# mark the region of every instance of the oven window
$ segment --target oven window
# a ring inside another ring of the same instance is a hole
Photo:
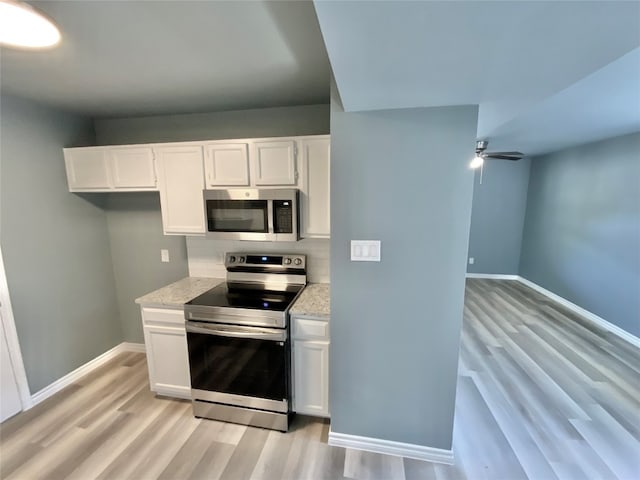
[[[187,337],[192,388],[196,389],[277,400],[287,399],[287,380],[286,343],[282,342],[242,338],[242,339],[187,332]]]
[[[207,210],[208,231],[213,232],[247,232],[268,233],[268,217],[267,200],[206,200]]]

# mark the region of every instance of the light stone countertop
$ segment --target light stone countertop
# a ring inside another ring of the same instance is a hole
[[[221,278],[187,277],[140,297],[135,300],[136,303],[146,306],[173,307],[181,307],[186,303],[199,295],[225,281]]]
[[[303,291],[290,310],[290,314],[295,315],[305,315],[317,317],[330,317],[330,305],[329,284],[308,284]]]

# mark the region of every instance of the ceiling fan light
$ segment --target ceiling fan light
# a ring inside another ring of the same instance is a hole
[[[27,4],[8,0],[0,0],[0,45],[27,48],[41,48],[52,47],[59,43],[61,36],[59,30],[51,21]]]
[[[476,155],[472,160],[469,166],[472,169],[476,169],[482,166],[484,162],[484,158],[478,155]]]

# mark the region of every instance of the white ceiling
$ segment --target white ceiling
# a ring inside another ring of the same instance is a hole
[[[29,98],[58,108],[95,117],[115,117],[202,112],[328,102],[330,62],[343,103],[348,111],[472,104],[480,104],[478,138],[490,140],[490,150],[520,150],[527,154],[537,154],[640,129],[640,2],[590,1],[315,1],[315,5],[308,1],[51,1],[29,2],[53,18],[63,31],[63,42],[58,48],[40,53],[0,49],[0,84],[2,92]]]
[[[184,113],[290,105],[328,103],[330,69],[313,7],[311,2],[177,1],[84,1],[28,2],[52,17],[63,33],[63,42],[56,49],[39,52],[18,51],[4,48],[0,51],[0,79],[3,92],[33,99],[63,109],[93,116],[126,116],[169,113]]]
[[[640,2],[582,1],[547,2],[537,1],[506,1],[336,2],[316,1],[315,6],[337,85],[346,111],[353,111],[451,105],[480,104],[478,137],[490,141],[490,149],[522,150],[529,155],[601,138],[603,134],[621,134],[640,129],[640,110],[638,100],[640,65],[633,57],[617,67],[611,63],[640,46]],[[614,88],[618,97],[614,102],[624,108],[606,109],[601,114],[595,109],[584,108],[585,104],[607,106]],[[596,81],[588,81],[589,76],[611,64],[612,74],[601,74]],[[593,114],[586,122],[572,123],[583,113]],[[545,128],[550,137],[540,134],[537,128]],[[621,102],[622,92],[629,95]]]
[[[514,145],[530,154],[542,153],[625,134],[640,131],[640,47],[625,55],[567,88],[527,109],[508,122],[493,129],[490,133],[492,148],[507,149]],[[640,162],[640,151],[638,157]]]

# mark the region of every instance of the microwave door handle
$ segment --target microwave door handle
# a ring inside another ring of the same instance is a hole
[[[263,340],[286,341],[286,332],[255,328],[235,327],[230,328],[198,323],[186,322],[186,332],[214,335],[235,338],[249,338]]]
[[[274,216],[273,201],[268,199],[267,204],[268,228],[268,233],[273,235],[274,231]]]

